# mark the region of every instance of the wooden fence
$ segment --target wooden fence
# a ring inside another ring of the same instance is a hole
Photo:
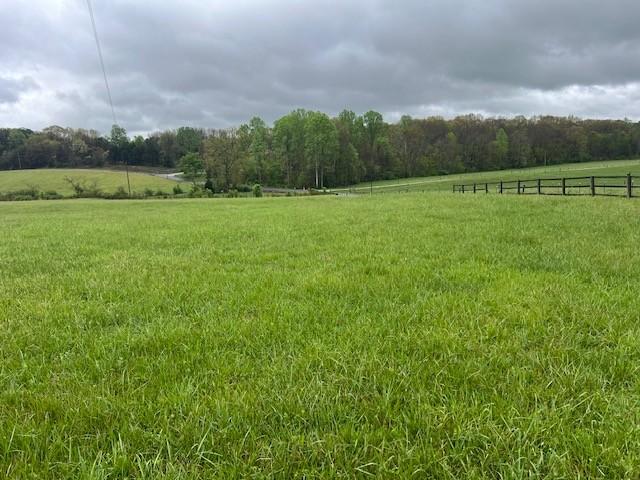
[[[635,197],[634,190],[640,189],[639,177],[629,174],[622,176],[595,176],[548,178],[478,183],[460,184],[453,184],[453,193],[488,193],[493,192],[501,194],[509,193],[543,195],[586,195],[625,196],[629,198]]]

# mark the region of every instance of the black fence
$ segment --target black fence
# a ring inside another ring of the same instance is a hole
[[[595,176],[548,178],[478,183],[460,184],[453,184],[453,193],[497,193],[501,194],[512,193],[524,195],[559,195],[624,196],[632,198],[636,189],[640,189],[640,177],[629,174],[622,176]]]

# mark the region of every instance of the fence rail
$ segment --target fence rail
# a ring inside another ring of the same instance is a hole
[[[566,196],[579,195],[604,196],[625,196],[629,198],[635,197],[634,190],[640,189],[640,177],[628,174],[623,176],[592,176],[545,178],[492,182],[460,184],[453,184],[453,193],[488,193],[493,192],[501,194],[513,193],[514,189],[518,195],[562,195]]]

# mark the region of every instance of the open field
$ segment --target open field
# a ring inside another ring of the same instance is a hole
[[[378,476],[408,478],[639,478],[640,468],[640,201],[606,198],[475,196],[434,193],[373,196],[119,202],[84,200],[0,204],[0,472],[9,478],[236,478],[240,477],[323,478]]]
[[[372,189],[374,193],[381,193],[421,191],[451,191],[454,184],[508,181],[513,181],[540,178],[569,177],[608,175],[614,176],[627,174],[640,175],[640,160],[621,160],[617,161],[593,162],[555,165],[551,166],[509,170],[460,174],[441,176],[399,179],[369,183],[363,183],[350,187],[334,189],[331,191],[340,192],[349,191],[359,193],[369,193]]]
[[[70,177],[76,180],[84,182],[89,185],[94,181],[103,192],[114,193],[118,187],[127,188],[127,184],[125,172],[109,170],[77,169],[35,169],[25,170],[0,171],[0,193],[25,189],[31,186],[36,186],[41,191],[56,191],[65,196],[73,195],[73,189],[69,183],[65,181],[65,177]],[[132,192],[142,193],[146,189],[161,190],[169,194],[176,183],[173,181],[143,173],[129,172]]]

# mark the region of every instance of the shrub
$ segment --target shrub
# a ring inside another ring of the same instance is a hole
[[[82,196],[85,190],[84,183],[75,179],[71,177],[66,177],[65,175],[64,180],[71,185],[74,191],[76,197],[77,196]]]
[[[29,188],[20,190],[8,192],[0,195],[0,200],[9,201],[18,201],[35,200],[40,198],[40,192],[32,188]]]
[[[198,186],[200,185],[193,184],[189,193],[189,197],[194,198],[200,198],[204,196],[205,192],[202,187]]]
[[[21,190],[20,192],[24,194],[24,195],[31,196],[35,198],[39,198],[41,194],[39,187],[37,185],[33,185],[29,184],[26,189]]]
[[[215,190],[215,186],[213,180],[209,177],[205,180],[204,189],[209,191],[213,193]]]
[[[30,195],[16,194],[15,191],[13,195],[11,199],[9,200],[16,201],[26,201],[35,200],[36,198]]]
[[[116,190],[111,196],[110,194],[110,198],[117,199],[121,199],[129,197],[128,193],[123,186],[119,186]]]
[[[50,190],[52,191],[46,191],[41,194],[41,198],[47,200],[52,200],[61,199],[65,197],[56,191],[54,190]]]
[[[263,195],[262,188],[260,184],[255,184],[253,187],[253,193],[254,197],[262,197]]]
[[[15,193],[17,194],[25,197],[29,197],[32,199],[38,199],[40,195],[40,192],[36,190],[30,189],[25,189],[17,192]]]
[[[173,194],[175,195],[179,195],[183,193],[184,193],[182,189],[179,184],[176,184],[173,188]]]
[[[236,198],[240,195],[238,195],[238,190],[236,189],[230,189],[228,193],[227,192],[227,197],[230,198]]]
[[[144,196],[149,197],[150,197],[154,196],[154,192],[153,190],[149,188],[145,188],[144,192]]]
[[[92,181],[89,185],[85,190],[85,196],[91,198],[98,198],[102,196],[102,192],[98,185],[96,181]],[[126,193],[125,189],[121,186],[122,187],[118,187],[118,191],[122,191]]]
[[[236,190],[239,192],[248,193],[252,191],[252,187],[246,184],[240,184],[236,186]]]
[[[95,198],[104,197],[103,193],[99,187],[97,181],[93,181],[88,185],[83,181],[77,180],[71,177],[65,177],[64,180],[68,182],[72,187],[74,191],[74,196],[81,198]],[[124,187],[119,187],[122,188],[124,191]]]

